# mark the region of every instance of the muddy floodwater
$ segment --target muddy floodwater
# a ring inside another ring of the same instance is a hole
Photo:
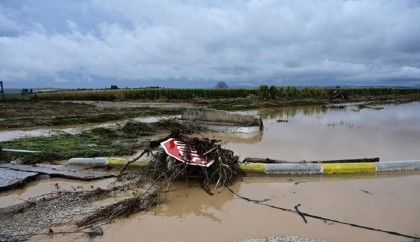
[[[309,218],[306,224],[300,216],[250,202],[240,199],[225,189],[211,197],[204,192],[198,185],[191,187],[179,182],[175,187],[176,191],[168,195],[165,203],[145,214],[136,215],[108,226],[102,241],[223,241],[235,241],[249,238],[262,237],[272,235],[297,235],[308,238],[318,238],[335,241],[410,241],[405,238]],[[357,177],[324,177],[248,178],[233,186],[233,190],[243,196],[258,200],[270,199],[265,204],[292,209],[300,203],[299,209],[304,212],[357,224],[420,236],[420,173],[395,177],[381,176]]]
[[[326,109],[320,106],[310,107],[298,107],[271,109],[264,109],[251,112],[263,117],[265,127],[264,132],[251,134],[239,134],[226,136],[214,135],[214,137],[223,138],[227,143],[227,148],[231,149],[242,158],[250,157],[267,158],[292,161],[300,161],[345,159],[375,157],[379,157],[381,161],[420,159],[420,102],[399,105],[385,105],[373,108],[358,109],[356,105],[352,105],[339,109]]]
[[[177,242],[196,241],[238,241],[248,238],[258,238],[276,235],[296,235],[308,238],[317,238],[332,241],[415,241],[420,236],[420,171],[383,173],[364,175],[314,176],[248,177],[230,187],[234,192],[247,198],[261,201],[271,207],[247,201],[238,197],[225,188],[210,196],[202,189],[197,181],[177,181],[160,205],[145,213],[140,213],[102,226],[105,234],[93,241],[173,241]],[[346,159],[379,157],[381,161],[396,160],[420,160],[420,102],[401,105],[384,105],[380,107],[358,109],[358,105],[351,105],[341,108],[306,107],[265,109],[248,112],[259,115],[264,121],[265,127],[263,133],[241,134],[209,134],[209,138],[219,138],[226,142],[226,146],[242,158],[251,157],[269,158],[289,161]],[[19,200],[53,191],[55,183],[67,184],[66,180],[39,181],[20,190],[6,193],[0,193],[0,205],[5,206],[15,203]],[[296,213],[286,212],[276,208],[294,209],[298,204],[301,212],[384,231],[395,232],[413,237],[405,237],[307,217],[307,223]],[[32,241],[89,241],[89,238],[79,234],[40,236],[34,237]],[[62,187],[83,186],[90,186],[84,183],[63,185]],[[103,186],[96,182],[93,186]]]

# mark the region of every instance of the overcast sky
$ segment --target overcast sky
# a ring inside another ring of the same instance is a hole
[[[283,85],[420,85],[420,0],[249,0],[75,0],[67,1],[45,0],[0,0],[0,77],[6,88],[41,87],[108,87],[113,84],[122,87],[142,87],[154,85],[169,87],[214,87],[218,81],[225,81],[229,86],[266,84]]]

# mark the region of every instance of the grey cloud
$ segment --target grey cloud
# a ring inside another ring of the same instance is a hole
[[[42,10],[55,11],[46,5],[52,1],[45,0],[37,2],[26,1],[24,6],[13,4],[0,5],[0,24],[19,33],[0,37],[0,53],[7,58],[0,59],[0,78],[6,80],[33,80],[43,77],[61,81],[74,79],[83,82],[94,82],[96,77],[120,80],[220,80],[245,83],[268,80],[279,83],[305,80],[310,85],[312,80],[328,79],[336,81],[357,82],[397,80],[411,84],[420,78],[420,7],[417,1],[400,1],[396,0],[378,1],[365,0],[355,1],[308,1],[304,0],[286,1],[267,0],[255,1],[161,1],[109,0],[75,1],[59,9],[51,16]],[[7,16],[2,9],[13,9],[15,16]],[[26,13],[31,17],[25,20]]]
[[[17,13],[12,9],[6,7],[2,7],[0,4],[0,36],[4,35],[4,34],[13,32],[18,31],[22,28],[21,27],[15,20]]]

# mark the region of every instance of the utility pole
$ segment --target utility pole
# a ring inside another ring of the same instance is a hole
[[[3,87],[3,83],[4,82],[0,81],[0,91],[2,99],[3,100],[5,100],[4,91]]]

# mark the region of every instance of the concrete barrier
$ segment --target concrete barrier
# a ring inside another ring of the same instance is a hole
[[[181,115],[181,120],[198,121],[204,121],[211,122],[224,123],[241,124],[250,126],[251,125],[258,126],[262,125],[261,121],[258,117],[251,115],[244,115],[236,113],[229,112],[221,110],[209,109],[188,109]]]
[[[241,170],[245,173],[261,174],[265,174],[266,172],[266,164],[256,163],[245,163],[240,165]]]
[[[300,175],[323,174],[327,175],[332,174],[345,174],[368,173],[382,172],[399,171],[420,170],[420,160],[409,160],[405,161],[390,161],[374,162],[352,163],[279,163],[275,164],[253,163],[244,163],[240,165],[242,170],[247,174],[288,175]]]
[[[112,167],[117,166],[121,166],[125,165],[128,161],[126,158],[118,157],[94,157],[90,158],[72,158],[68,160],[67,164],[70,165],[76,165],[94,167],[104,167],[108,166]],[[141,160],[138,160],[129,165],[138,166],[147,166],[149,162]]]
[[[322,164],[323,172],[323,174],[342,174],[363,173],[375,173],[376,171],[376,163],[371,162],[373,163],[338,163]]]
[[[72,158],[68,160],[67,164],[70,165],[77,165],[88,166],[103,167],[107,166],[108,157],[94,157],[90,158]]]
[[[392,161],[382,162],[378,162],[376,166],[378,172],[400,171],[411,170],[419,170],[420,168],[420,161],[418,160],[408,160],[404,161]]]
[[[287,175],[299,175],[326,174],[324,175],[333,174],[346,174],[365,173],[386,172],[397,171],[420,170],[420,160],[407,160],[405,161],[392,161],[372,162],[350,163],[273,163],[269,164],[261,163],[241,163],[240,168],[247,174]],[[112,167],[125,165],[128,161],[127,159],[118,157],[96,157],[94,158],[73,158],[68,161],[69,165],[104,166],[108,166]],[[137,161],[129,165],[134,166],[146,166],[150,163],[146,161]]]
[[[114,157],[110,157],[107,162],[107,165],[111,167],[118,166],[122,166],[128,163],[128,160],[124,158]],[[145,167],[149,165],[149,162],[147,161],[142,160],[138,160],[130,164],[130,166],[143,167]]]
[[[196,125],[204,126],[208,129],[218,132],[241,133],[249,133],[258,132],[263,130],[263,124],[262,119],[256,116],[252,115],[246,115],[224,111],[224,110],[205,109],[199,108],[201,109],[188,109],[182,114],[181,119],[184,122],[192,122]]]
[[[321,164],[304,163],[300,164],[299,163],[295,163],[287,164],[284,163],[280,164],[267,164],[265,165],[266,169],[265,174],[280,174],[289,175],[296,174],[294,175],[307,174],[322,174],[322,168]]]

